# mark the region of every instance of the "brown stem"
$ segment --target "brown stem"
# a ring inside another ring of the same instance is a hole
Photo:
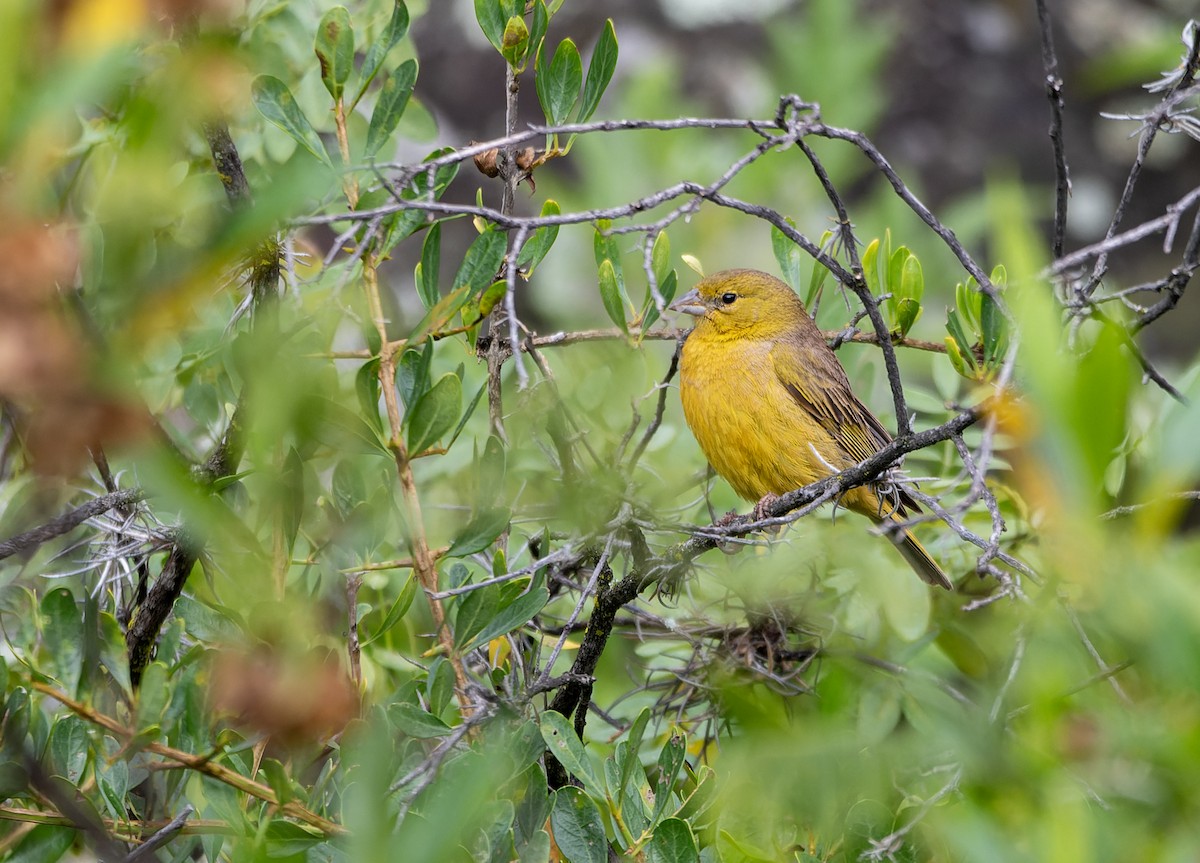
[[[438,591],[436,559],[429,547],[425,534],[419,495],[402,431],[402,420],[395,387],[395,354],[389,351],[380,351],[379,378],[389,424],[390,438],[387,445],[393,454],[402,491],[402,508],[414,572],[427,597],[438,640],[454,671],[456,697],[465,720],[474,712],[462,659],[456,653],[452,631],[445,625],[445,612],[441,601],[432,596]],[[385,315],[383,311],[374,256],[370,250],[363,255],[363,281],[371,316],[382,345],[388,345]]]

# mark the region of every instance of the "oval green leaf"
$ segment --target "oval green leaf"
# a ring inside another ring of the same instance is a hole
[[[445,433],[452,429],[462,410],[462,388],[460,379],[453,373],[446,373],[431,388],[418,399],[408,417],[408,447],[410,455],[417,455],[436,443]]]
[[[264,117],[287,133],[321,162],[331,166],[331,161],[321,140],[310,122],[299,107],[287,86],[280,79],[267,75],[261,75],[252,83],[252,98],[258,110]]]
[[[558,790],[555,794],[551,817],[555,843],[568,863],[608,863],[608,845],[600,813],[594,802],[581,790],[571,785]]]
[[[536,88],[543,111],[550,125],[559,125],[565,123],[579,98],[583,77],[581,57],[573,41],[568,38],[561,41],[549,65],[543,63],[541,54],[535,68]]]
[[[335,102],[342,98],[345,84],[353,69],[354,47],[354,36],[350,17],[346,7],[336,5],[323,16],[318,26],[314,44],[314,50],[319,60],[322,82]]]
[[[373,157],[393,133],[407,105],[412,93],[417,75],[417,63],[411,59],[401,64],[388,78],[383,84],[369,124],[364,154],[367,159]]]

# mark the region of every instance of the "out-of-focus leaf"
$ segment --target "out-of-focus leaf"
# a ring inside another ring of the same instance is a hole
[[[255,79],[252,85],[252,98],[258,110],[264,117],[287,133],[315,157],[326,165],[332,165],[329,155],[311,123],[301,110],[287,86],[280,79],[266,75],[262,75]]]
[[[622,799],[635,774],[641,767],[639,755],[642,739],[649,721],[650,713],[649,708],[643,708],[632,724],[626,738],[627,747],[620,762],[620,778],[618,786],[612,789],[613,797],[618,801]]]
[[[784,234],[778,227],[772,226],[771,231],[772,250],[779,265],[784,280],[799,294],[801,281],[800,271],[801,259],[801,252],[800,247]],[[794,227],[794,222],[789,218],[786,222]]]
[[[415,578],[410,576],[378,628],[368,637],[363,640],[362,645],[365,646],[390,631],[406,614],[416,594],[417,582]]]
[[[590,60],[577,121],[581,123],[587,121],[595,111],[603,94],[612,78],[618,58],[618,45],[611,17],[605,23]]]
[[[489,546],[508,525],[511,516],[506,508],[490,508],[481,511],[467,524],[457,536],[446,553],[447,557],[462,557],[481,551]]]
[[[473,650],[486,644],[495,638],[512,631],[525,624],[543,609],[549,600],[549,593],[546,587],[539,585],[532,588],[526,593],[519,596],[509,604],[503,607],[486,624],[466,646],[465,650]]]
[[[280,479],[283,496],[280,502],[282,507],[284,539],[290,556],[294,547],[295,539],[299,529],[305,506],[304,485],[304,464],[295,447],[290,447],[284,462]]]
[[[379,408],[380,389],[379,374],[379,368],[380,362],[378,358],[372,358],[363,364],[356,373],[355,380],[355,388],[362,414],[369,424],[378,431],[382,432],[382,421]]]
[[[68,827],[39,824],[20,840],[10,856],[6,857],[7,863],[54,863],[60,859],[73,844],[77,836],[77,830],[72,827]]]
[[[417,65],[415,60],[410,59],[401,64],[387,79],[380,90],[378,98],[370,120],[364,152],[364,156],[369,159],[375,156],[383,145],[391,136],[400,120],[411,96],[417,75]]]
[[[82,672],[83,646],[84,641],[81,609],[70,590],[63,586],[49,591],[42,599],[41,612],[44,618],[44,636],[47,652],[52,660],[51,666],[66,691],[71,694],[75,694]]]
[[[450,727],[433,715],[417,706],[405,703],[394,703],[387,708],[388,716],[399,730],[408,736],[420,739],[436,738],[446,735],[451,731]]]
[[[334,101],[341,100],[345,84],[353,70],[354,48],[354,35],[348,10],[342,6],[335,6],[325,13],[318,25],[314,46],[319,62],[322,81]]]
[[[400,41],[408,30],[410,18],[407,8],[403,0],[395,0],[392,15],[387,26],[369,48],[361,68],[362,80],[353,104],[356,105],[382,66],[389,53]]]
[[[454,625],[454,636],[460,650],[466,652],[465,648],[492,618],[498,610],[499,592],[495,587],[483,587],[471,591],[459,597],[457,604],[457,612]]]
[[[411,454],[416,455],[429,448],[454,426],[462,411],[462,391],[461,380],[454,373],[446,373],[428,391],[419,398],[407,417],[408,429],[408,447]]]

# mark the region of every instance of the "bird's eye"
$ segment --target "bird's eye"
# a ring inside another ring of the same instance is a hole
[[[720,298],[722,303],[726,305],[732,304],[737,298],[737,294],[733,292],[725,292]]]

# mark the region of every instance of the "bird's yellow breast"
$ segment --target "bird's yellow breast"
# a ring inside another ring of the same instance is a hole
[[[743,498],[756,501],[767,494],[783,494],[848,467],[851,463],[829,435],[792,397],[778,378],[771,355],[772,341],[748,339],[697,338],[695,333],[684,344],[680,368],[681,400],[686,420],[711,465]]]

